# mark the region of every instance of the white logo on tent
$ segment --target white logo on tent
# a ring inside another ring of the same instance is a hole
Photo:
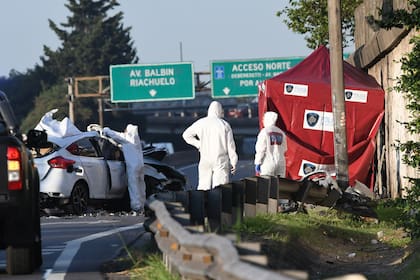
[[[333,132],[334,131],[333,120],[333,114],[332,112],[328,112],[312,110],[305,110],[303,125],[303,129],[307,129],[325,131]]]
[[[287,95],[299,96],[306,97],[308,96],[308,85],[299,84],[285,83],[284,86],[284,94]]]

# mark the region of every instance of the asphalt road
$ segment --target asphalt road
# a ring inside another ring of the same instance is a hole
[[[232,175],[230,181],[234,181],[247,177],[254,176],[255,174],[253,162],[250,160],[243,160],[238,162],[236,174]],[[198,163],[194,163],[183,167],[178,168],[187,176],[187,189],[196,189],[196,188],[198,184]]]
[[[6,273],[5,252],[0,250],[0,279],[27,280],[27,279],[58,280],[87,279],[92,280],[105,278],[100,272],[102,264],[113,259],[123,250],[138,239],[145,231],[143,227],[144,217],[122,215],[115,215],[112,213],[100,213],[90,216],[64,216],[60,217],[56,216],[42,217],[41,219],[43,264],[40,269],[29,275],[17,275],[11,276]]]
[[[81,216],[63,216],[50,214],[41,218],[43,266],[31,275],[19,275],[11,276],[6,273],[5,251],[0,251],[0,279],[26,280],[31,279],[54,280],[91,279],[105,279],[101,272],[101,265],[115,258],[124,250],[146,233],[143,227],[144,217],[129,216],[124,213],[111,213],[104,211],[98,210],[89,215]],[[196,153],[190,152],[178,154],[168,158],[168,162],[183,171],[188,179],[188,188],[195,189],[197,185],[198,158]],[[252,160],[239,160],[237,168],[237,173],[231,177],[231,181],[254,175],[254,168]]]

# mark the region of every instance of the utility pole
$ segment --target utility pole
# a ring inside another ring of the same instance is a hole
[[[180,61],[183,62],[183,54],[182,43],[180,40],[179,44],[180,54]]]
[[[75,120],[74,115],[74,101],[73,84],[73,78],[69,77],[70,78],[66,78],[66,79],[68,86],[68,94],[67,99],[68,97],[69,113],[69,119],[74,123]]]
[[[346,129],[346,121],[343,68],[342,32],[341,13],[341,0],[328,0],[328,11],[329,33],[330,55],[330,65],[331,87],[332,104],[334,124],[334,142],[336,178],[338,186],[344,191],[349,186],[348,167],[348,155]]]
[[[97,100],[98,104],[98,108],[99,120],[99,125],[102,127],[104,127],[103,112],[103,100],[102,98],[98,98]]]

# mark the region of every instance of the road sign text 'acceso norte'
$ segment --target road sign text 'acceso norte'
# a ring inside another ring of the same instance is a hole
[[[291,68],[303,60],[305,57],[295,57],[291,58],[279,58],[265,59],[245,60],[231,61],[227,60],[223,61],[211,61],[211,75],[212,93],[213,97],[229,97],[254,96],[258,94],[258,84]]]
[[[168,100],[183,99],[192,99],[195,97],[194,76],[192,63],[178,62],[180,63],[162,64],[140,64],[110,65],[111,102],[130,102]]]

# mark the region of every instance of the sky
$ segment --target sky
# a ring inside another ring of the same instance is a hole
[[[267,58],[283,58],[309,55],[313,51],[307,48],[303,35],[293,33],[275,13],[283,8],[289,2],[285,0],[213,0],[209,1],[195,0],[120,0],[116,11],[122,11],[124,15],[123,22],[124,27],[132,27],[130,34],[141,63],[152,64],[156,63],[193,62],[194,72],[210,71],[209,67],[211,60],[241,60]],[[44,44],[55,51],[62,43],[48,25],[48,18],[58,24],[67,22],[69,11],[65,6],[66,0],[2,0],[0,6],[0,76],[8,76],[12,69],[23,73],[40,63]]]

